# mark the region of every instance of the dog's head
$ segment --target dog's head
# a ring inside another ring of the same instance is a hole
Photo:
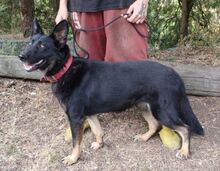
[[[44,34],[37,20],[35,18],[32,24],[31,34],[31,38],[29,43],[25,48],[22,53],[18,56],[23,63],[25,70],[30,72],[31,71],[40,70],[44,72],[47,72],[51,70],[56,65],[65,61],[64,57],[68,55],[69,51],[68,47],[66,44],[67,40],[68,28],[68,24],[66,20],[61,21],[60,23],[56,25],[52,32],[49,36],[45,35]]]

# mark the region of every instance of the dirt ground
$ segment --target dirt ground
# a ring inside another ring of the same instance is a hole
[[[200,97],[190,96],[190,101],[193,109],[204,128],[205,132],[205,137],[195,136],[191,137],[191,157],[187,160],[179,160],[175,158],[176,151],[173,151],[164,147],[159,138],[158,134],[156,135],[147,142],[134,142],[133,137],[137,134],[146,132],[147,128],[147,124],[139,113],[132,109],[119,113],[102,114],[99,116],[101,124],[105,133],[104,140],[105,144],[103,148],[96,151],[90,149],[90,144],[93,142],[94,138],[90,130],[85,132],[82,147],[81,157],[78,163],[71,166],[64,166],[60,160],[71,152],[71,145],[64,141],[64,133],[67,123],[64,113],[53,96],[50,90],[50,84],[31,81],[19,80],[14,79],[0,78],[0,171],[70,171],[74,170],[79,171],[139,171],[154,170],[158,171],[167,170],[172,171],[176,170],[187,171],[195,170],[202,171],[218,171],[220,167],[220,98],[214,97]],[[162,55],[156,58],[160,59],[163,57],[163,53]],[[196,62],[203,64],[203,60]],[[206,60],[205,64],[209,64]]]

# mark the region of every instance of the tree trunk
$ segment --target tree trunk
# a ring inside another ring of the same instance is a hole
[[[34,15],[34,0],[19,0],[19,5],[21,13],[22,21],[22,29],[23,33],[24,33],[30,29],[32,21],[33,21]]]
[[[182,6],[182,14],[180,26],[180,40],[181,42],[184,38],[184,37],[188,35],[188,25],[190,13],[192,9],[194,2],[194,0],[181,0],[182,4],[181,2]]]

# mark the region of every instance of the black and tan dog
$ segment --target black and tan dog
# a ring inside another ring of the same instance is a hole
[[[96,61],[92,61],[85,59],[70,56],[70,52],[68,46],[66,45],[68,29],[68,25],[67,21],[61,21],[54,29],[51,35],[48,36],[44,35],[42,30],[37,21],[34,20],[32,28],[32,34],[30,43],[19,56],[20,59],[23,63],[26,70],[29,71],[39,70],[43,72],[45,79],[52,81],[52,90],[67,114],[72,132],[72,137],[73,149],[72,154],[64,158],[64,163],[71,164],[76,163],[80,155],[80,145],[83,133],[82,126],[86,118],[87,119],[96,138],[96,141],[92,143],[92,148],[97,149],[103,146],[103,132],[99,122],[95,114],[107,112],[120,111],[135,106],[142,108],[143,116],[149,125],[149,130],[144,134],[135,136],[135,139],[146,141],[157,131],[161,124],[171,128],[179,134],[182,140],[182,145],[176,156],[182,158],[186,158],[189,156],[190,136],[192,132],[203,136],[203,129],[197,119],[192,110],[185,92],[184,85],[179,75],[172,69],[155,62],[148,61],[111,63]]]

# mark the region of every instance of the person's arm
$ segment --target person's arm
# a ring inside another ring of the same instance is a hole
[[[67,0],[60,0],[59,8],[55,21],[57,24],[62,20],[67,20],[68,16],[68,15]]]
[[[142,23],[144,22],[147,15],[148,1],[149,0],[136,0],[128,9],[127,14],[128,12],[129,16],[125,16],[129,22],[135,23],[137,24]]]

